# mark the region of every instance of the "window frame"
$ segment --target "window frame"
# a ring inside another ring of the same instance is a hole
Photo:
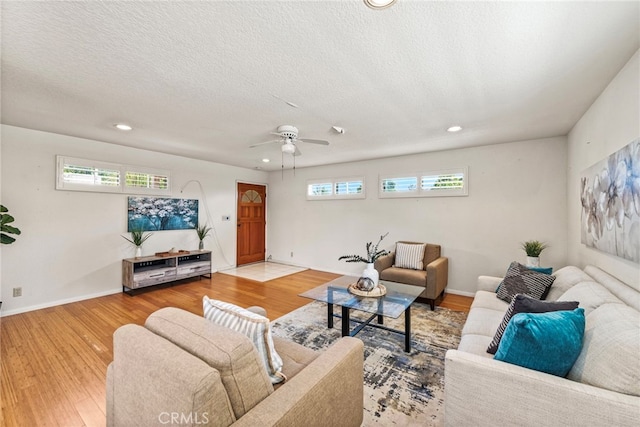
[[[417,173],[402,173],[379,175],[378,190],[378,198],[406,198],[429,197],[463,197],[468,196],[469,177],[468,172],[468,167],[464,167],[429,171]],[[462,188],[452,188],[440,187],[435,190],[433,188],[425,189],[422,185],[423,179],[427,177],[437,177],[449,175],[458,175],[462,174],[463,183]],[[395,179],[407,179],[410,178],[416,178],[416,189],[412,191],[405,191],[392,192],[383,190],[384,182]]]
[[[134,194],[171,195],[171,178],[170,171],[139,166],[113,163],[67,156],[56,155],[56,190],[107,193]],[[74,183],[65,181],[64,176],[65,165],[98,169],[106,169],[114,171],[118,171],[118,185],[111,186]],[[126,183],[126,173],[133,173],[162,176],[166,177],[167,181],[167,188],[165,189],[128,186]]]
[[[364,176],[352,176],[348,177],[329,178],[321,179],[311,179],[306,181],[305,191],[307,200],[339,200],[362,199],[366,199],[366,185]],[[336,194],[336,188],[338,184],[347,184],[352,183],[360,183],[362,187],[361,193],[354,193]],[[331,189],[330,193],[314,195],[309,193],[310,187],[313,185],[327,185],[331,185]]]

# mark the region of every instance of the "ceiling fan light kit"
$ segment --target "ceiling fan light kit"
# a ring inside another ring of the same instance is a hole
[[[379,10],[388,8],[394,4],[397,0],[363,0],[366,6],[370,8],[375,10]]]

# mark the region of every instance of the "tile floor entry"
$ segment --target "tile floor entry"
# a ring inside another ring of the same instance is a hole
[[[307,268],[293,266],[272,262],[261,262],[259,263],[251,264],[225,270],[219,271],[221,273],[241,277],[255,281],[264,282],[292,274],[306,270]]]

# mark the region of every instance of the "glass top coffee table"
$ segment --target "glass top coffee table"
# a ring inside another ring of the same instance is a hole
[[[348,290],[348,286],[359,279],[354,276],[343,276],[334,280],[303,293],[299,296],[327,303],[327,322],[328,328],[333,328],[333,317],[342,318],[342,336],[354,336],[367,326],[388,330],[405,336],[405,351],[410,352],[411,315],[410,310],[411,305],[424,289],[420,287],[385,281],[379,281],[387,288],[387,293],[380,297],[365,297],[352,294]],[[383,317],[397,318],[405,312],[405,331],[389,328],[383,324]],[[357,310],[373,314],[367,320],[350,319],[350,310]],[[342,307],[342,315],[334,314],[333,309],[334,304]],[[360,324],[350,331],[350,320]],[[377,323],[370,322],[377,317]]]

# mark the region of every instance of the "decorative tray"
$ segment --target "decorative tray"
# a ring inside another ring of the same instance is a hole
[[[353,283],[348,286],[348,291],[355,295],[367,297],[377,297],[384,296],[387,291],[384,285],[380,284],[370,291],[364,291],[357,288],[357,283]]]
[[[159,252],[155,253],[155,256],[160,257],[167,257],[179,255],[189,254],[191,252],[189,251],[184,250],[180,250],[176,252]]]

